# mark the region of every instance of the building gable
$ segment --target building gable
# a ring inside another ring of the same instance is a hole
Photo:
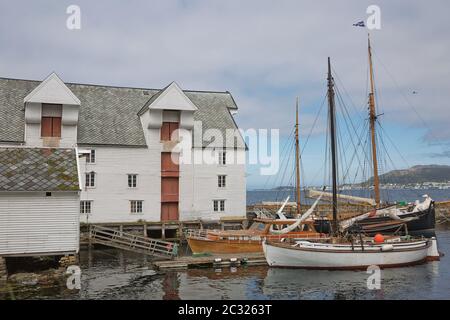
[[[80,101],[73,93],[55,73],[52,73],[40,84],[24,98],[24,103],[40,103],[57,104],[76,105],[80,105]]]
[[[168,110],[191,111],[195,111],[198,109],[195,105],[186,95],[176,83],[172,82],[169,86],[162,90],[153,97],[149,102],[148,108],[151,109]]]

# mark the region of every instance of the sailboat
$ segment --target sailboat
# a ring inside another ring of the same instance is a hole
[[[346,225],[340,225],[338,219],[338,200],[336,136],[334,89],[334,80],[332,76],[330,58],[328,58],[328,90],[329,124],[331,151],[332,193],[332,206],[333,218],[331,226],[333,236],[323,240],[293,240],[288,239],[279,242],[263,241],[263,248],[264,254],[269,266],[278,267],[289,267],[323,269],[363,269],[374,264],[382,268],[406,266],[422,263],[428,260],[439,260],[439,255],[436,238],[426,239],[422,238],[414,239],[409,237],[399,236],[384,237],[380,234],[374,238],[368,238],[359,233],[359,237],[349,234],[345,237],[342,229]],[[375,200],[379,203],[379,193]],[[374,135],[374,126],[370,126]]]

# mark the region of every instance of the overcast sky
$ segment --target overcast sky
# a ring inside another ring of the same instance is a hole
[[[396,146],[390,155],[397,168],[421,164],[450,164],[450,90],[450,42],[449,1],[425,1],[228,1],[169,1],[16,1],[0,0],[0,77],[43,79],[53,70],[66,82],[73,82],[160,88],[175,80],[184,89],[231,91],[240,109],[236,120],[242,128],[278,128],[285,137],[292,127],[296,95],[300,97],[302,137],[304,143],[323,99],[326,88],[326,58],[331,55],[334,69],[341,82],[341,89],[348,93],[347,102],[355,111],[354,118],[355,124],[365,116],[367,68],[367,29],[351,27],[353,23],[367,19],[366,8],[373,3],[381,7],[381,30],[371,31],[375,55],[374,60],[382,125]],[[325,122],[319,120],[303,156],[306,184],[321,184],[316,172],[320,171],[324,155],[323,137]],[[71,3],[81,7],[81,30],[68,30],[66,9]],[[267,178],[259,176],[257,167],[248,167],[248,187],[252,188],[264,185]]]

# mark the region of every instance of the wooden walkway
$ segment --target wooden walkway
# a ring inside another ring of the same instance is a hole
[[[246,265],[250,266],[263,265],[267,265],[267,263],[263,253],[254,253],[228,254],[205,256],[185,256],[174,259],[170,261],[157,261],[152,264],[159,270],[183,269],[200,268],[208,268],[206,267],[216,268],[238,266]]]
[[[92,244],[99,244],[115,248],[165,259],[174,259],[178,254],[178,244],[136,235],[111,228],[95,225],[90,225],[89,239]]]

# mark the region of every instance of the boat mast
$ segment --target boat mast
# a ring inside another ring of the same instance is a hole
[[[297,96],[296,103],[296,125],[295,129],[296,149],[296,196],[297,208],[296,212],[298,217],[300,217],[301,213],[300,192],[300,158],[299,137],[299,100]]]
[[[374,189],[376,206],[379,207],[380,203],[379,177],[378,174],[377,150],[376,143],[376,122],[377,118],[375,104],[375,98],[374,79],[372,59],[372,55],[370,39],[370,33],[368,39],[368,54],[370,71],[370,75],[371,91],[369,95],[369,111],[370,127],[371,135],[372,155],[373,169],[374,185]]]
[[[333,201],[332,205],[333,213],[333,233],[336,234],[338,233],[337,208],[338,204],[337,199],[337,170],[336,147],[336,140],[335,117],[335,103],[334,96],[335,98],[334,87],[334,80],[331,74],[331,65],[330,58],[328,58],[328,93],[329,115],[331,141],[332,173],[332,197]]]

